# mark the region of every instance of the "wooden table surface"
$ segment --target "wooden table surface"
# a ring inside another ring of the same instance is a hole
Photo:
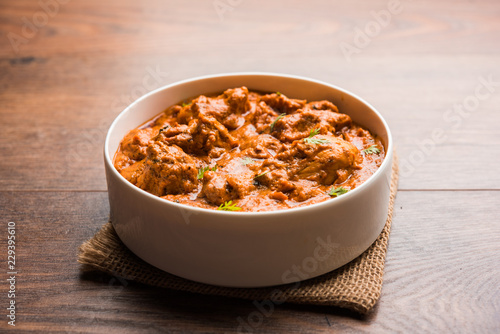
[[[280,305],[254,332],[313,333],[348,332],[387,333],[500,333],[500,56],[500,1],[370,0],[356,1],[172,0],[85,0],[0,1],[0,281],[0,331],[125,333],[130,332],[196,332],[213,333],[238,331],[238,317],[245,319],[256,309],[251,301],[205,296],[153,288],[103,275],[83,275],[76,260],[78,246],[93,235],[107,220],[109,210],[102,156],[103,140],[110,123],[127,104],[147,91],[183,79],[214,73],[245,71],[263,71],[296,74],[330,82],[358,94],[379,109],[391,127],[401,161],[401,173],[381,299],[371,314],[364,316],[329,307]],[[16,327],[8,325],[7,241],[9,221],[16,224]]]

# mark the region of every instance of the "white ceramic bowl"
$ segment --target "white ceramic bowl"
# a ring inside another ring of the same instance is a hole
[[[384,226],[386,220],[389,200],[393,144],[389,128],[379,113],[369,104],[353,94],[330,84],[296,76],[265,73],[232,73],[195,78],[166,86],[145,95],[126,108],[113,122],[106,137],[104,155],[112,223],[120,238],[131,251],[147,262],[169,273],[192,280],[209,284],[234,287],[260,287],[296,282],[324,274],[349,262],[361,254],[374,242]],[[292,98],[315,100],[329,100],[338,106],[340,112],[350,115],[353,120],[381,137],[385,145],[386,157],[380,168],[365,183],[344,195],[334,199],[300,208],[267,212],[231,212],[203,209],[175,203],[159,198],[132,185],[115,170],[112,160],[121,140],[128,132],[179,101],[202,94],[218,93],[226,89],[244,85],[251,90],[274,92],[278,91]]]

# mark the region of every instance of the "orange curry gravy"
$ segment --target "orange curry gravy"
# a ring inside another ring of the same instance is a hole
[[[280,93],[264,94],[249,92],[246,86],[227,90],[219,96],[209,97],[201,95],[186,103],[174,105],[146,124],[129,132],[122,141],[114,159],[114,166],[129,182],[144,190],[167,200],[203,208],[233,211],[264,211],[285,209],[308,205],[334,198],[358,186],[371,176],[380,166],[385,156],[384,146],[379,138],[352,122],[348,115],[340,113],[335,105],[328,101],[309,102],[305,100],[291,99]]]

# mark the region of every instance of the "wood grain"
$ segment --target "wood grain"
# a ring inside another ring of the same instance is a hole
[[[106,65],[95,63],[83,77],[87,83],[62,81],[51,86],[53,93],[42,87],[51,68],[62,62],[58,59],[45,62],[11,66],[7,72],[22,71],[37,73],[29,79],[34,88],[11,88],[13,92],[0,93],[0,129],[4,135],[0,137],[0,146],[7,159],[0,160],[0,188],[7,190],[35,190],[39,189],[62,190],[106,190],[102,160],[102,148],[106,131],[114,117],[127,105],[121,99],[131,101],[136,91],[140,91],[143,77],[148,75],[146,64],[134,74],[135,83],[123,84],[126,79],[120,75],[108,82],[92,82],[91,77],[105,70]],[[443,115],[455,105],[461,103],[474,92],[480,76],[488,77],[487,69],[494,69],[498,61],[477,58],[476,62],[482,65],[470,65],[463,77],[449,77],[444,68],[451,72],[453,67],[467,67],[468,61],[450,60],[447,65],[442,65],[442,77],[438,78],[424,63],[417,63],[412,70],[401,70],[402,77],[398,79],[387,79],[382,71],[369,75],[374,79],[369,83],[353,82],[349,72],[337,75],[336,79],[320,78],[332,82],[336,82],[364,97],[379,109],[387,120],[392,129],[396,145],[403,162],[408,161],[416,154],[418,164],[404,169],[410,171],[401,178],[400,189],[500,189],[500,175],[492,166],[500,165],[500,157],[497,146],[500,141],[500,134],[492,124],[500,124],[500,113],[496,112],[500,101],[500,87],[457,127],[443,119]],[[442,129],[446,138],[444,142],[425,144],[430,140],[434,129]],[[154,87],[186,78],[178,75],[174,77],[168,77]],[[372,60],[364,69],[384,67],[383,63]],[[65,61],[67,67],[81,68],[79,61]],[[413,84],[417,70],[422,72],[418,87]],[[39,177],[33,179],[29,177],[34,167],[40,170]],[[390,95],[373,86],[390,88]],[[167,64],[162,64],[158,66],[163,71],[169,68]],[[500,81],[500,72],[496,71],[493,77]],[[481,145],[480,151],[472,148]],[[16,84],[22,86],[22,80]],[[200,69],[200,74],[207,73]]]
[[[365,317],[326,307],[281,305],[258,328],[258,332],[309,333],[325,333],[333,331],[378,333],[393,332],[493,332],[500,329],[500,264],[498,256],[500,249],[500,227],[498,223],[500,192],[441,192],[403,191],[398,194],[387,260],[385,280],[381,298],[373,313]],[[35,332],[46,330],[53,332],[102,332],[123,333],[143,331],[196,332],[235,332],[238,327],[238,317],[245,319],[256,309],[252,302],[226,298],[202,296],[149,287],[97,273],[82,275],[76,260],[76,251],[79,244],[91,236],[107,219],[108,209],[106,192],[3,192],[0,201],[2,217],[16,222],[18,235],[18,296],[16,301],[19,306],[18,329]],[[5,294],[0,294],[0,303],[4,306],[7,298]],[[5,240],[1,240],[0,249],[5,249]],[[0,328],[6,328],[6,323],[1,321]]]
[[[363,2],[358,5],[327,5],[323,2],[292,2],[286,18],[269,21],[258,19],[258,10],[264,17],[283,7],[275,3],[263,12],[260,1],[242,3],[220,21],[212,5],[201,1],[194,11],[174,1],[166,2],[151,1],[141,5],[130,1],[109,3],[109,7],[100,8],[97,1],[67,3],[25,44],[20,45],[18,55],[14,52],[8,38],[0,38],[0,111],[2,136],[0,142],[4,155],[10,158],[0,160],[0,187],[6,190],[105,190],[101,151],[105,133],[113,118],[129,103],[147,91],[178,80],[205,74],[234,71],[270,71],[304,75],[336,84],[359,94],[378,108],[390,124],[403,162],[422,157],[423,146],[435,127],[445,130],[447,140],[434,146],[401,178],[401,189],[500,189],[500,176],[489,166],[500,164],[500,155],[492,153],[500,139],[498,131],[489,124],[500,122],[496,106],[500,103],[500,85],[457,127],[443,120],[445,112],[474,93],[480,77],[492,76],[496,82],[500,81],[498,66],[500,46],[491,40],[491,36],[500,30],[495,14],[500,10],[496,1],[483,1],[480,6],[457,5],[453,2],[435,3],[431,14],[423,3],[406,3],[403,12],[390,18],[392,23],[378,35],[350,62],[345,59],[339,47],[342,42],[352,43],[357,28],[364,29],[365,23],[373,20],[371,12],[386,10],[386,1]],[[2,2],[0,18],[2,32],[22,35],[23,17],[30,19],[41,10],[37,3],[25,1]],[[157,69],[163,74],[148,80],[147,88],[141,83]],[[470,142],[481,143],[482,150],[466,149]],[[33,168],[40,170],[39,177],[29,178]],[[308,20],[299,20],[305,13],[310,13]],[[332,17],[333,11],[345,14]],[[224,53],[229,61],[220,61]],[[460,146],[460,155],[454,151]]]
[[[243,1],[219,18],[212,1],[148,0],[65,1],[33,34],[23,34],[26,23],[44,17],[39,1],[9,0],[0,2],[0,225],[4,231],[8,221],[16,221],[19,234],[18,328],[23,332],[235,332],[238,328],[238,317],[245,318],[256,309],[252,302],[160,290],[96,273],[82,276],[76,260],[76,249],[107,220],[108,206],[101,149],[108,126],[121,110],[146,91],[183,79],[214,73],[242,71],[268,71],[300,75],[327,81],[352,91],[374,105],[389,122],[403,166],[381,300],[372,314],[364,318],[338,309],[288,305],[279,306],[256,331],[264,333],[326,333],[343,331],[348,333],[427,332],[495,333],[500,331],[499,213],[500,193],[499,153],[500,57],[500,4],[497,0],[465,1],[401,1],[402,12],[390,16],[390,22],[348,59],[343,53],[340,45],[353,44],[357,34],[375,21],[374,14],[388,9],[388,0],[346,2],[308,1]],[[460,117],[454,109],[474,100],[478,85],[489,78],[494,82],[489,93]],[[25,39],[15,50],[9,40],[13,33]],[[428,142],[439,128],[447,138],[438,142]],[[3,289],[0,293],[0,307],[8,301]],[[0,249],[6,249],[6,237],[2,231]],[[8,330],[5,319],[0,321],[0,331]],[[4,272],[6,262],[2,254],[0,269]]]

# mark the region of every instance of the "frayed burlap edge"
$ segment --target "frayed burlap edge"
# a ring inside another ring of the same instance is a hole
[[[291,303],[334,306],[349,309],[364,314],[370,311],[379,299],[382,287],[384,267],[392,219],[394,202],[397,190],[398,174],[398,160],[395,153],[392,169],[391,192],[387,219],[385,227],[375,242],[364,253],[354,260],[338,269],[313,279],[293,284],[283,285],[265,288],[228,288],[203,284],[184,279],[170,274],[153,267],[136,256],[122,243],[110,222],[106,223],[95,236],[80,246],[78,260],[83,265],[82,270],[99,270],[112,275],[154,286],[196,293],[256,300],[277,300]]]

